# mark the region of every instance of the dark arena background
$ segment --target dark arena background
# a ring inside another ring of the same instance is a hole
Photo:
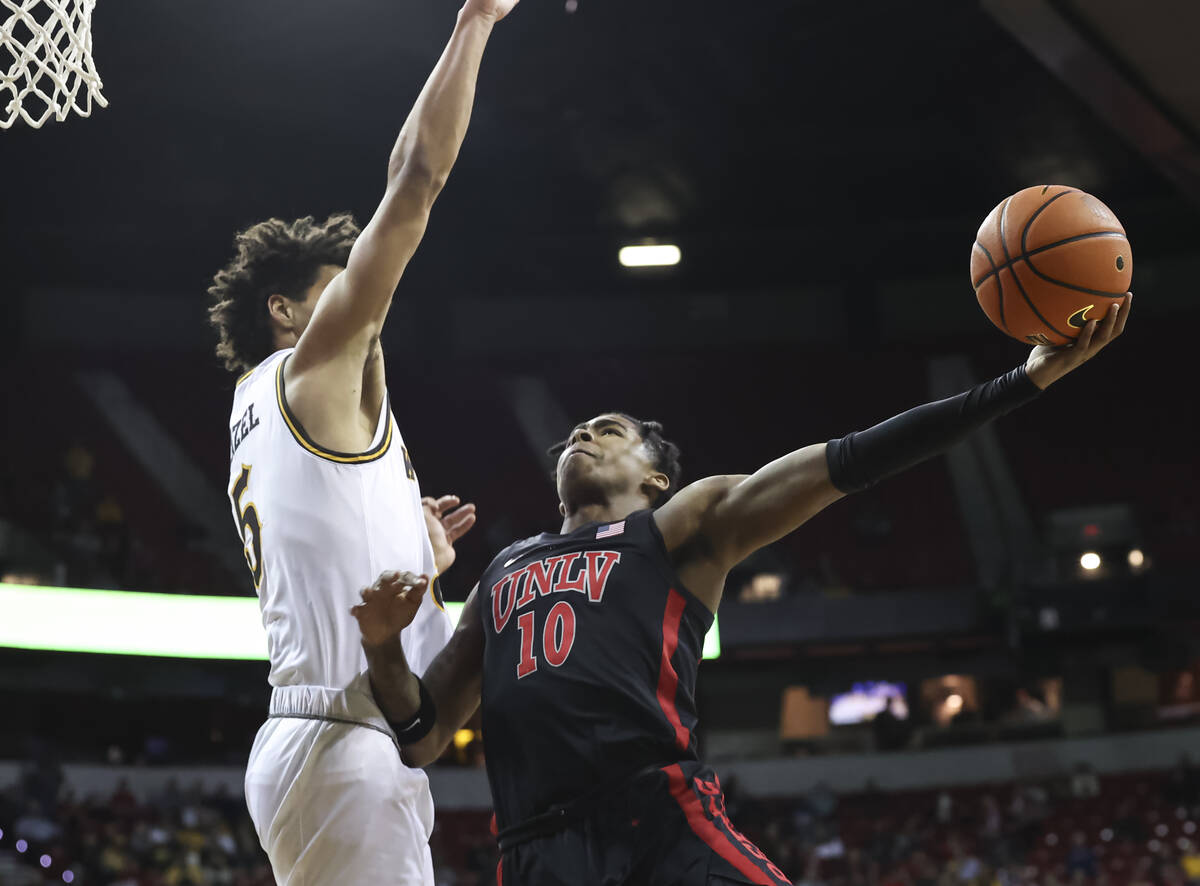
[[[865,427],[916,404],[960,391],[1023,362],[1028,350],[990,325],[972,291],[967,257],[980,221],[1004,197],[1028,185],[1067,184],[1099,196],[1123,221],[1134,250],[1136,309],[1123,339],[1045,394],[942,456],[838,503],[733,572],[698,681],[701,752],[723,779],[730,818],[797,883],[815,886],[1173,886],[1200,882],[1200,425],[1195,391],[1200,270],[1200,7],[1186,0],[932,0],[920,2],[525,0],[491,40],[464,149],[399,288],[383,338],[393,409],[426,494],[456,493],[478,505],[479,520],[443,581],[448,600],[462,601],[489,558],[515,538],[559,527],[545,449],[579,420],[614,408],[660,421],[682,448],[685,479],[749,471],[793,449]],[[226,500],[232,379],[214,357],[205,290],[240,229],[263,218],[373,212],[394,138],[454,23],[453,2],[100,0],[93,16],[93,53],[109,107],[2,132],[0,575],[0,884],[273,884],[245,808],[241,776],[269,697],[262,625]],[[432,844],[439,885],[496,882],[485,738],[476,719],[429,774],[438,811]],[[678,247],[676,264],[626,268],[617,251],[645,243]]]

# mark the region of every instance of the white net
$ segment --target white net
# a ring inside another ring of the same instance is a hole
[[[5,19],[0,27],[0,128],[8,129],[20,118],[36,129],[51,117],[62,122],[72,111],[86,117],[91,113],[93,102],[104,108],[108,103],[101,94],[102,83],[94,65],[91,52],[91,17],[96,0],[0,0],[0,16]]]

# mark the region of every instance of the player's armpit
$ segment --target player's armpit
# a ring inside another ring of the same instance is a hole
[[[432,729],[421,741],[402,747],[402,758],[410,767],[423,767],[437,761],[456,733],[479,707],[482,684],[482,665],[484,645],[483,624],[477,601],[478,591],[477,585],[468,598],[455,631],[448,643],[432,662],[421,679],[432,699],[436,720]]]

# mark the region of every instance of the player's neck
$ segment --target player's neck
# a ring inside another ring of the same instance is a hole
[[[640,495],[622,496],[612,501],[583,505],[566,513],[560,533],[567,534],[589,523],[597,522],[606,523],[618,522],[634,512],[646,507],[646,501]]]

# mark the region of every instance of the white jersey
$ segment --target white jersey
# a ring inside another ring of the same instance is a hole
[[[231,416],[231,464],[229,492],[235,520],[258,595],[268,642],[272,686],[302,685],[346,689],[367,670],[359,629],[349,609],[359,601],[359,591],[388,569],[436,576],[436,567],[423,516],[418,482],[385,396],[371,447],[360,455],[332,452],[312,442],[287,405],[282,369],[292,349],[277,351],[237,383]],[[420,675],[449,638],[453,628],[431,580],[429,592],[410,627],[402,631],[402,645],[412,670]]]

